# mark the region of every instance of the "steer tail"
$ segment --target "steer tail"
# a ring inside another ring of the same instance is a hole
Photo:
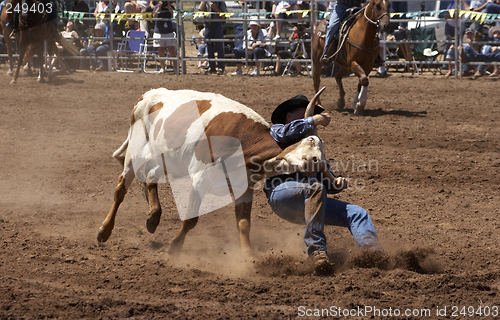
[[[114,158],[120,163],[123,168],[124,165],[126,152],[127,152],[129,142],[129,138],[127,136],[127,138],[123,144],[113,153],[113,158]]]

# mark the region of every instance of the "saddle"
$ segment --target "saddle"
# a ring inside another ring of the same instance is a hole
[[[346,10],[346,14],[344,19],[341,22],[338,32],[335,34],[334,39],[327,52],[328,56],[331,56],[330,61],[336,59],[337,54],[340,50],[344,43],[350,30],[357,18],[358,13],[362,10],[362,7],[354,7]],[[318,37],[325,39],[329,20],[325,19],[325,23],[319,26],[317,33]],[[344,41],[339,41],[340,38]],[[332,57],[334,55],[336,57]]]

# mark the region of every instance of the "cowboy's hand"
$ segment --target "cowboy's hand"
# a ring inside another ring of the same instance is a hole
[[[331,119],[331,118],[330,114],[326,113],[323,113],[319,114],[313,115],[313,121],[316,127],[317,126],[319,125],[326,126],[330,123]]]
[[[341,177],[337,177],[335,180],[335,189],[341,191],[339,190],[347,189],[349,186],[349,181],[347,178]]]

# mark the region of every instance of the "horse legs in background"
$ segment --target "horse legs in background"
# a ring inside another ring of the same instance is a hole
[[[336,80],[339,91],[339,97],[337,103],[337,105],[338,109],[342,110],[345,106],[345,91],[343,86],[342,79],[344,75],[348,70],[345,68],[341,67],[335,75],[335,80]]]
[[[353,105],[354,115],[358,116],[363,115],[364,109],[367,103],[368,89],[369,81],[367,76],[365,72],[357,62],[353,61],[352,64],[351,69],[358,78],[359,80],[357,91],[353,101]]]
[[[29,36],[28,32],[20,31],[19,38],[19,53],[18,62],[14,76],[14,80],[11,80],[10,84],[16,84],[18,79],[19,75],[20,68],[23,63],[25,54],[26,52],[27,44],[23,44],[25,42],[29,43]]]

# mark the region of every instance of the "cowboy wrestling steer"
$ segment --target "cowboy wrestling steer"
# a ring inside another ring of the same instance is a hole
[[[235,201],[235,213],[243,251],[251,253],[249,236],[251,211],[254,186],[259,180],[277,175],[301,171],[312,175],[320,170],[333,184],[335,179],[326,167],[322,141],[315,133],[294,144],[283,149],[270,135],[268,123],[252,109],[218,94],[184,90],[174,91],[161,88],[147,91],[136,104],[132,114],[131,125],[127,139],[113,155],[124,167],[115,190],[113,204],[98,233],[98,242],[106,242],[110,236],[115,222],[117,210],[135,177],[142,183],[145,188],[150,208],[150,216],[147,222],[148,231],[153,233],[160,221],[161,209],[157,192],[157,183],[169,181],[176,197],[174,189],[185,191],[180,196],[188,197],[184,212],[179,211],[183,224],[179,232],[170,244],[169,253],[176,253],[181,249],[187,232],[195,226],[199,215],[212,211],[202,208],[204,197],[209,194],[224,194],[224,190],[228,190],[229,199]],[[316,102],[324,88],[312,98],[304,117],[312,116]],[[179,189],[172,186],[172,181],[178,177],[184,177],[184,184]],[[217,175],[223,179],[213,179]]]

